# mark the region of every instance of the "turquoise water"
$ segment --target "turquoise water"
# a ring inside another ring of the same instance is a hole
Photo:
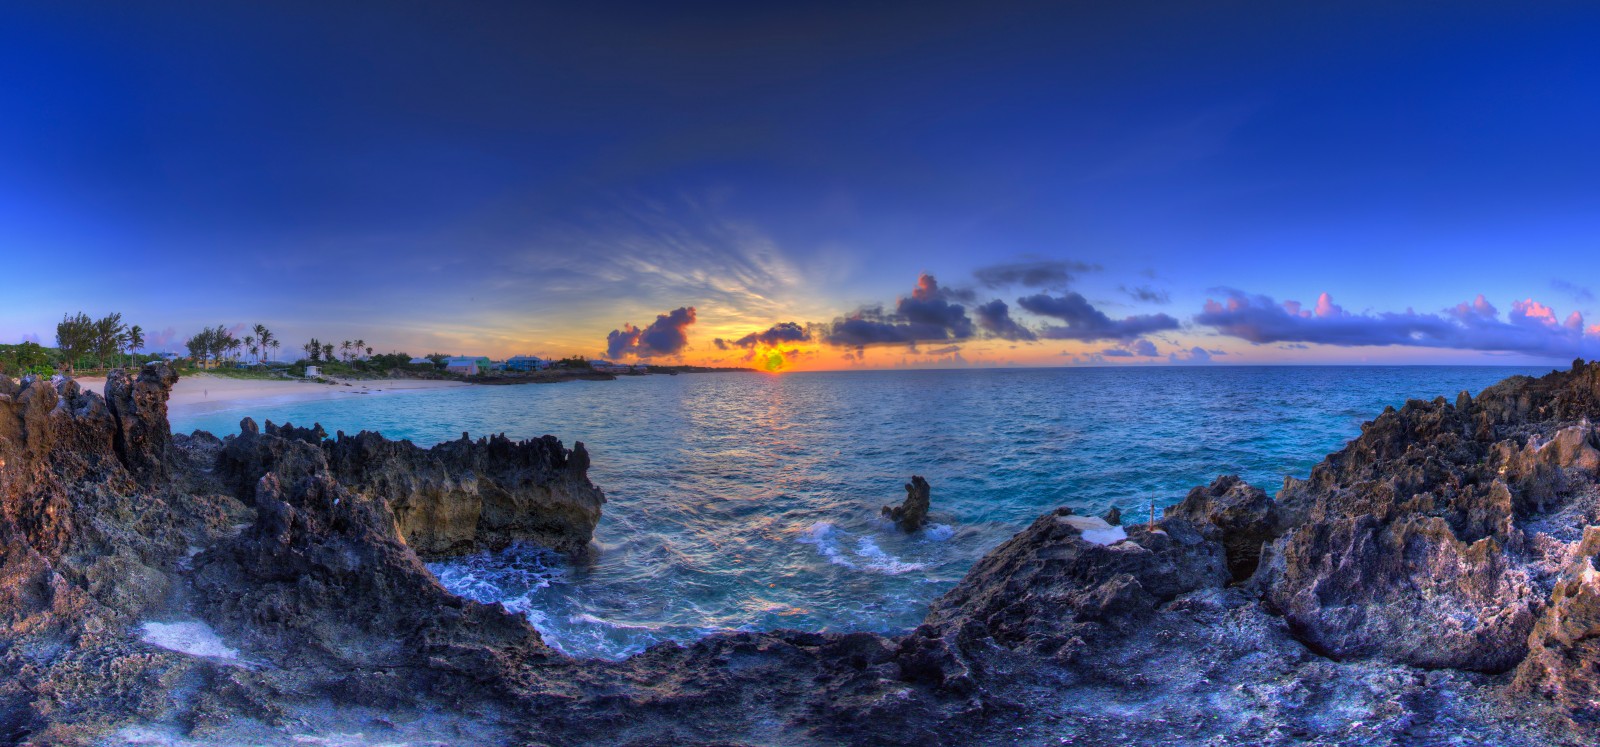
[[[413,391],[174,417],[173,429],[235,433],[242,415],[344,431],[375,430],[425,446],[469,434],[550,435],[587,444],[593,458],[591,477],[609,496],[591,560],[579,564],[527,547],[429,565],[452,591],[526,613],[552,645],[578,656],[621,657],[663,640],[687,641],[717,630],[789,628],[902,632],[918,625],[930,601],[952,587],[978,558],[1046,511],[1062,505],[1095,515],[1116,504],[1135,522],[1219,474],[1236,473],[1273,492],[1286,474],[1302,475],[1388,405],[1481,389],[1510,375],[1550,370],[1490,367],[1169,367],[1161,368],[910,371],[626,377],[617,381]],[[909,537],[878,519],[879,506],[904,499],[902,484],[914,473],[931,482],[934,526]]]

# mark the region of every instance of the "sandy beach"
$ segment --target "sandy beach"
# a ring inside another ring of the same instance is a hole
[[[169,402],[169,412],[173,415],[189,415],[234,408],[241,404],[256,402],[286,403],[429,389],[437,389],[470,386],[462,382],[431,380],[350,380],[331,385],[308,381],[235,379],[204,374],[193,374],[180,379],[173,388]],[[78,383],[86,389],[104,394],[105,378],[78,378]]]

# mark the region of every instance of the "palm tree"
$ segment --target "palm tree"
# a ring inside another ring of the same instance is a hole
[[[272,339],[271,332],[262,324],[258,323],[253,326],[253,331],[259,343],[259,348],[263,356]],[[260,357],[258,357],[258,362],[262,362]]]
[[[255,356],[257,352],[257,345],[256,347],[257,338],[252,335],[246,335],[243,339],[244,344],[248,349],[249,353],[253,356]]]
[[[340,348],[342,355],[346,362],[348,362],[350,358],[350,351],[352,344],[350,340],[345,340],[340,344]]]
[[[360,357],[366,345],[364,340],[359,339],[354,342],[354,351],[356,356]]]
[[[281,346],[281,342],[276,339],[272,339],[270,344],[274,351],[274,355],[276,356],[276,352]]]
[[[142,327],[138,325],[134,325],[129,328],[127,335],[130,353],[134,357],[134,362],[136,363],[137,350],[143,347],[145,343]]]
[[[335,347],[333,343],[322,343],[322,350],[324,359],[330,362],[334,361],[333,352]]]

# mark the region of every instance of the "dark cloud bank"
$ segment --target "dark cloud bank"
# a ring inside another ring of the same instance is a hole
[[[1035,314],[1062,320],[1067,324],[1045,326],[1039,333],[1042,338],[1086,341],[1113,340],[1133,340],[1150,333],[1178,329],[1180,325],[1178,320],[1166,314],[1136,315],[1115,321],[1094,307],[1079,293],[1069,292],[1062,296],[1038,294],[1018,299],[1018,305]]]
[[[1202,313],[1194,318],[1195,323],[1215,328],[1219,333],[1258,344],[1277,343],[1303,343],[1342,346],[1400,346],[1517,353],[1554,358],[1593,358],[1600,354],[1600,338],[1586,332],[1582,315],[1574,311],[1563,320],[1549,307],[1530,299],[1514,303],[1503,321],[1497,309],[1482,296],[1438,313],[1351,313],[1336,305],[1329,294],[1323,293],[1314,307],[1308,309],[1293,300],[1280,303],[1269,297],[1228,290],[1225,302],[1208,300]]]
[[[885,312],[881,306],[863,308],[847,317],[837,319],[828,325],[821,338],[824,343],[837,346],[860,348],[883,345],[908,345],[923,342],[937,342],[963,340],[974,336],[976,328],[962,305],[950,301],[950,294],[940,288],[934,276],[923,273],[911,295],[898,300],[894,312]]]
[[[614,360],[629,356],[640,358],[678,355],[688,346],[688,327],[696,322],[695,308],[691,306],[679,308],[658,316],[652,324],[642,329],[626,323],[618,330],[614,330],[607,335],[607,358]]]
[[[753,332],[735,340],[714,339],[714,343],[719,350],[727,350],[734,348],[753,348],[759,345],[774,347],[784,344],[792,344],[811,341],[812,335],[807,328],[796,322],[781,322],[761,332]]]

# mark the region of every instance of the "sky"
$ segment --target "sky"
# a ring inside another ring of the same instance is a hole
[[[308,339],[363,339],[380,352],[608,357],[620,360],[812,369],[977,366],[1416,363],[1531,364],[1600,356],[1600,274],[1592,269],[1600,231],[1600,6],[1578,3],[560,3],[166,3],[8,3],[0,15],[0,342],[52,341],[62,314],[119,312],[147,330],[151,350],[174,349],[201,327],[265,324],[292,350]]]

